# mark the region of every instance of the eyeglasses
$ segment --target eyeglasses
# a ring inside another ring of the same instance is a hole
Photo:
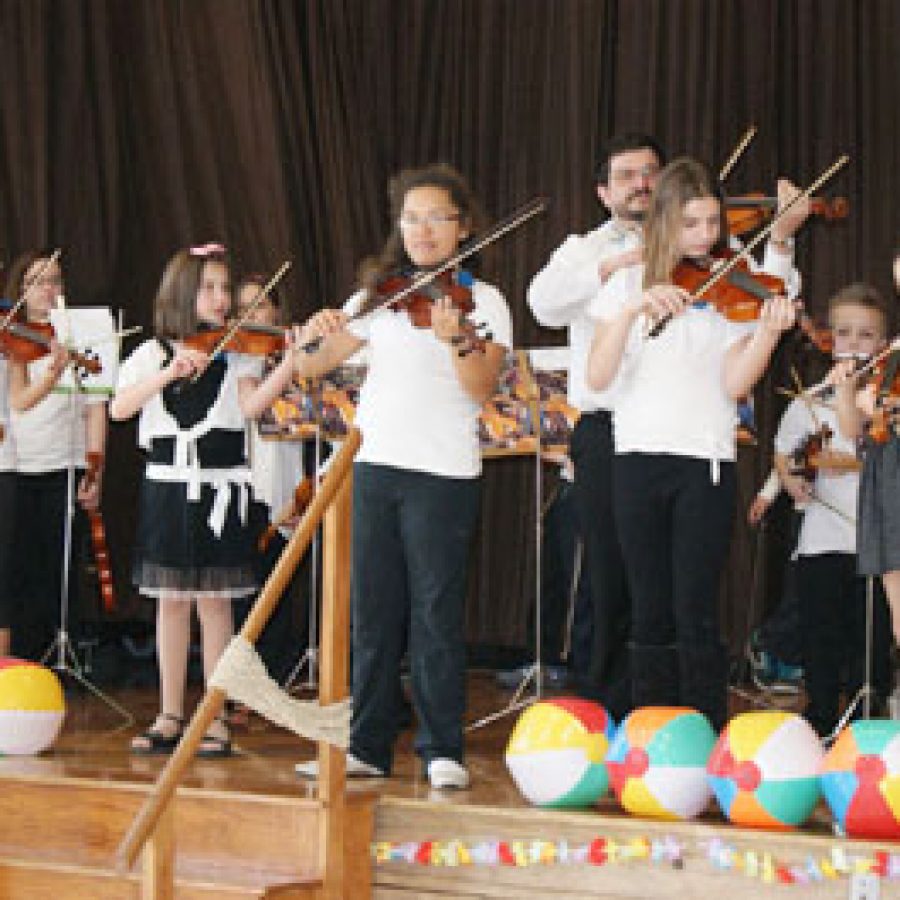
[[[61,275],[46,274],[37,279],[26,279],[24,285],[26,288],[39,287],[60,287],[63,283],[63,279]]]
[[[188,251],[190,256],[204,258],[214,255],[221,255],[226,253],[226,247],[219,243],[211,242],[203,245],[197,245],[190,247]]]
[[[404,214],[399,217],[398,224],[401,229],[412,229],[425,224],[435,228],[460,219],[460,213],[442,212],[435,211],[422,216],[411,214]]]
[[[622,184],[628,183],[638,178],[651,178],[659,174],[660,168],[654,165],[647,165],[637,169],[618,169],[610,172],[610,180],[617,183]]]

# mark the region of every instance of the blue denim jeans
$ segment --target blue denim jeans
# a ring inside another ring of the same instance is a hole
[[[442,756],[462,762],[465,701],[465,654],[464,609],[468,563],[480,500],[480,479],[459,479],[359,462],[354,467],[351,601],[353,718],[351,728],[351,753],[388,773],[391,769],[394,741],[399,728],[401,696],[400,661],[408,644],[413,702],[419,723],[414,747],[425,763]]]

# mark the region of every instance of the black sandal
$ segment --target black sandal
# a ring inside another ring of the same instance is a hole
[[[195,754],[197,758],[209,759],[226,758],[233,755],[233,749],[230,737],[220,738],[207,733],[202,739],[199,744]],[[217,717],[214,721],[218,722],[224,727],[227,736],[229,730],[228,725],[227,717]]]
[[[137,755],[163,755],[172,753],[178,744],[184,732],[184,721],[182,717],[164,713],[160,713],[155,721],[148,729],[134,737],[130,744],[130,753]],[[165,719],[176,723],[176,730],[170,735],[163,733],[157,726],[159,719]]]

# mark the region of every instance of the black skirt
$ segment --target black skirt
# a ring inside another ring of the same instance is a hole
[[[857,547],[859,572],[863,575],[879,575],[900,569],[900,437],[894,435],[884,444],[871,443],[867,449],[860,482],[858,518],[858,536]]]
[[[201,484],[199,501],[188,501],[187,486],[184,482],[161,482],[144,479],[141,489],[138,528],[134,559],[133,580],[142,594],[155,597],[172,595],[174,599],[188,599],[217,596],[227,600],[252,595],[257,587],[253,571],[255,549],[249,515],[249,502],[243,504],[241,495],[250,489],[233,484],[227,486],[230,496],[222,533],[215,534],[208,522],[218,490],[207,484]],[[241,520],[242,505],[248,508],[248,521]]]

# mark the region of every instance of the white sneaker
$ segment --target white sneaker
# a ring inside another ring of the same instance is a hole
[[[435,758],[429,763],[427,769],[428,778],[432,788],[439,789],[467,789],[470,783],[469,773],[463,765],[449,758]]]
[[[347,753],[345,764],[347,777],[370,777],[385,778],[386,774],[375,766],[361,760],[350,753]],[[294,768],[297,775],[304,778],[317,779],[319,774],[318,760],[310,761],[297,763]]]

